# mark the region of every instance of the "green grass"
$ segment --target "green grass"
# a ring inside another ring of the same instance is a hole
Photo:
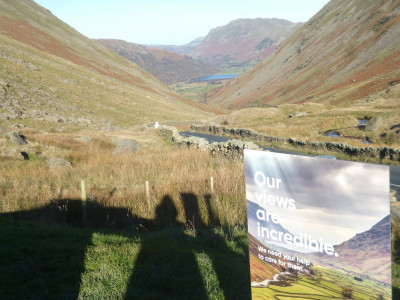
[[[271,285],[267,288],[252,288],[252,293],[253,299],[309,299],[317,299],[321,300],[326,299],[348,299],[342,296],[343,288],[350,288],[352,291],[352,299],[379,299],[378,296],[382,295],[386,299],[390,299],[390,287],[385,287],[369,280],[365,280],[362,282],[357,282],[350,276],[334,270],[320,267],[313,267],[322,275],[322,279],[320,283],[315,282],[311,277],[299,276],[295,283],[290,286],[284,287],[273,285]]]
[[[226,68],[221,72],[218,74],[241,74],[247,72],[260,62],[261,61],[252,61],[246,64],[243,64],[239,66],[229,67],[229,66]]]
[[[203,228],[189,231],[183,224],[170,226],[154,231],[133,232],[85,229],[57,224],[20,221],[0,216],[0,263],[2,270],[0,274],[0,294],[2,299],[224,299],[250,299],[249,268],[247,250],[247,235],[244,228],[224,229]]]
[[[124,226],[122,230],[111,229],[105,226],[95,226],[89,218],[89,228],[81,228],[79,218],[81,211],[71,208],[72,214],[60,219],[56,223],[43,220],[47,212],[42,208],[41,214],[30,212],[30,221],[26,220],[24,213],[4,213],[0,218],[0,291],[1,299],[250,299],[250,283],[247,232],[245,226],[208,227],[174,222],[166,223],[161,219],[151,220],[139,220],[135,226]],[[370,297],[382,295],[388,299],[389,288],[365,279],[361,282],[355,281],[353,277],[336,270],[320,267],[314,267],[318,273],[322,275],[322,280],[318,283],[310,276],[299,276],[291,286],[283,287],[272,285],[268,288],[252,288],[253,299],[344,299],[341,295],[343,287],[351,287],[353,291],[353,299],[377,299]],[[393,300],[399,297],[400,278],[400,265],[393,263]],[[110,211],[110,223],[114,221]]]

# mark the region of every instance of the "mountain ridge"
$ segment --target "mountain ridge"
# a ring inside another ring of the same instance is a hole
[[[187,55],[197,60],[207,63],[216,64],[222,67],[228,67],[247,64],[252,61],[261,60],[265,58],[269,55],[287,38],[302,24],[276,18],[257,18],[253,19],[245,18],[234,20],[224,25],[211,29],[205,37],[198,38],[187,44],[182,46],[164,45],[151,45],[146,47],[159,48],[181,54]]]
[[[273,52],[285,39],[299,27],[303,23],[294,23],[286,20],[274,18],[257,18],[253,19],[243,18],[234,20],[225,25],[217,27],[211,30],[195,48],[191,54],[192,57],[202,60],[214,60],[219,57],[228,60],[235,61],[241,63],[263,59]]]
[[[304,103],[311,100],[315,102],[341,103],[350,100],[364,97],[388,87],[389,83],[399,78],[400,54],[399,38],[400,34],[400,8],[398,3],[387,0],[383,1],[351,1],[337,0],[330,2],[280,46],[273,54],[237,80],[227,88],[222,90],[209,101],[210,104],[226,107],[237,107],[260,106],[267,104]]]
[[[96,39],[95,41],[114,51],[133,62],[159,79],[166,84],[171,84],[179,82],[188,82],[194,79],[214,74],[218,71],[217,67],[197,61],[186,55],[180,54],[170,51],[158,48],[151,48],[143,45],[127,42],[122,40],[108,39]]]
[[[390,277],[391,262],[390,215],[389,214],[373,226],[368,230],[357,234],[348,240],[340,244],[335,246],[335,252],[339,253],[339,257],[328,257],[324,255],[317,254],[312,256],[325,264],[332,264],[339,268],[342,268],[364,276],[373,277],[389,284],[391,283],[391,275]]]

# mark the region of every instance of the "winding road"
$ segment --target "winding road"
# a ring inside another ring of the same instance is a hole
[[[200,133],[187,131],[179,133],[183,136],[188,137],[193,136],[203,138],[211,143],[216,142],[224,142],[233,139],[225,136],[219,136]],[[395,190],[400,193],[400,167],[398,166],[389,165],[390,169],[390,188]],[[258,146],[263,149],[268,150],[271,152],[283,153],[296,155],[307,156],[314,156],[312,155],[290,151],[283,150],[261,146]]]

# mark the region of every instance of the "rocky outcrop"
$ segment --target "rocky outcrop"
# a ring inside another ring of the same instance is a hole
[[[243,149],[259,150],[260,148],[252,142],[236,140],[230,140],[226,142],[216,143],[209,143],[206,139],[197,137],[184,137],[180,135],[176,128],[164,125],[158,128],[159,134],[165,138],[170,141],[175,145],[179,147],[183,147],[196,148],[209,151],[214,154],[219,155],[223,155],[230,158],[235,159],[243,159]]]
[[[18,150],[19,149],[6,149],[6,150],[1,152],[0,155],[0,157],[17,160],[29,160],[29,156],[27,152]]]
[[[24,136],[19,133],[20,132],[14,131],[10,131],[12,132],[7,133],[7,137],[15,144],[20,145],[24,145],[28,144]]]
[[[380,159],[389,159],[395,161],[400,161],[400,148],[382,147],[377,148],[369,146],[370,147],[358,147],[349,145],[344,143],[324,142],[300,140],[293,138],[287,138],[277,137],[261,133],[251,129],[231,128],[211,123],[207,125],[191,125],[191,130],[219,135],[226,135],[263,142],[278,142],[291,144],[292,146],[300,148],[316,150],[326,150],[334,152],[344,153],[351,156],[359,156],[372,157]]]
[[[375,131],[381,128],[383,122],[382,117],[378,116],[374,116],[371,120],[369,120],[365,127],[365,130],[368,131]]]
[[[46,162],[49,169],[55,169],[63,167],[71,168],[72,166],[70,162],[64,159],[57,157],[52,157],[48,159],[47,160]]]

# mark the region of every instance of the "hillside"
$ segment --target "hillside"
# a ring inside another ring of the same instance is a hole
[[[195,39],[187,44],[183,45],[145,45],[149,48],[158,49],[162,49],[179,54],[188,55],[192,52],[195,47],[200,44],[204,37],[200,37]]]
[[[179,82],[187,82],[197,78],[208,76],[214,74],[218,71],[217,67],[194,60],[186,55],[182,55],[169,51],[161,49],[149,48],[141,45],[120,40],[98,39],[96,41],[126,58],[134,62],[166,84],[171,84]]]
[[[222,63],[243,63],[263,59],[273,52],[277,47],[299,27],[302,23],[293,23],[289,21],[278,19],[264,19],[259,18],[255,19],[241,19],[235,20],[226,25],[212,29],[209,33],[194,49],[190,55],[195,58],[200,60],[217,62]]]
[[[0,71],[0,119],[7,125],[16,120],[24,125],[41,127],[69,125],[96,127],[105,127],[121,126],[126,128],[148,122],[172,120],[202,119],[210,114],[204,112],[206,107],[178,96],[150,74],[122,57],[99,44],[87,38],[57,18],[44,8],[29,0],[13,1],[0,1],[0,62],[2,67]]]
[[[372,0],[360,1],[332,0],[278,48],[271,56],[234,82],[227,88],[219,92],[209,103],[226,107],[237,107],[260,106],[265,104],[302,103],[309,101],[336,104],[356,99],[360,99],[378,91],[383,90],[399,82],[400,76],[400,3],[396,1],[382,0],[378,1]]]
[[[358,234],[349,240],[339,245],[335,246],[335,250],[340,256],[332,258],[330,257],[319,255],[315,255],[325,264],[333,264],[339,268],[342,268],[348,271],[352,271],[359,274],[362,274],[366,277],[373,274],[374,278],[379,279],[390,284],[392,278],[387,276],[390,272],[391,265],[390,261],[391,251],[391,242],[389,238],[390,234],[390,216],[387,216],[367,231]]]
[[[269,248],[265,246],[261,243],[253,236],[249,232],[249,252],[250,256],[251,280],[252,284],[256,282],[258,283],[262,282],[266,280],[273,280],[274,276],[282,272],[288,271],[283,267],[271,262],[267,262],[263,261],[258,258],[259,248],[263,248],[268,250]]]

